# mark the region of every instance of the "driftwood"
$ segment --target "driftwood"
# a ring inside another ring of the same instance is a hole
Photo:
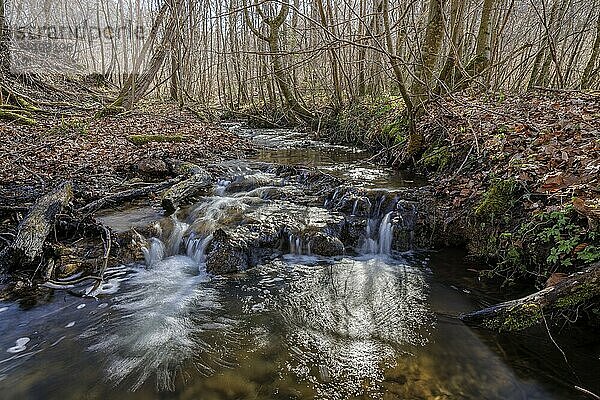
[[[211,175],[206,170],[202,170],[187,179],[173,186],[163,193],[161,203],[168,216],[174,213],[180,205],[192,199],[205,191],[212,186],[213,180]]]
[[[460,319],[467,323],[501,331],[516,331],[526,329],[543,321],[546,314],[566,312],[573,309],[600,296],[600,263],[571,275],[554,285],[520,299],[509,301],[486,308],[482,310],[460,315]]]
[[[169,188],[181,181],[181,178],[175,178],[170,180],[147,186],[142,188],[132,189],[109,195],[86,205],[77,210],[79,213],[86,214],[100,210],[108,206],[113,206],[121,204],[125,202],[133,200],[159,192]]]
[[[0,253],[0,267],[10,271],[19,268],[24,268],[32,266],[37,263],[39,265],[42,261],[44,243],[56,221],[57,217],[70,202],[73,196],[71,183],[67,182],[62,184],[54,191],[40,198],[31,208],[27,216],[19,225],[15,239],[11,244]]]

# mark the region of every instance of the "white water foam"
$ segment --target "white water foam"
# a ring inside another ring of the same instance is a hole
[[[26,350],[26,345],[30,342],[30,338],[26,337],[24,337],[16,340],[15,346],[12,347],[8,349],[7,348],[7,352],[13,354],[22,352]]]
[[[200,338],[205,329],[206,325],[221,321],[221,329],[226,329],[231,325],[214,314],[220,309],[218,292],[202,285],[211,279],[204,269],[199,267],[197,261],[187,256],[173,256],[154,263],[152,268],[138,267],[131,276],[127,292],[116,296],[111,307],[121,317],[112,319],[106,322],[106,326],[99,326],[84,333],[83,337],[92,339],[95,343],[89,346],[89,350],[102,353],[108,362],[106,367],[110,380],[116,384],[128,380],[132,390],[139,388],[150,376],[156,375],[158,387],[164,389],[172,388],[174,375],[184,361],[208,353],[207,359],[216,357],[211,350],[211,346]]]

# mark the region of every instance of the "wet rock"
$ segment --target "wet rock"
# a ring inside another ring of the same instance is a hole
[[[212,177],[208,172],[203,170],[202,172],[198,173],[183,181],[173,186],[163,193],[161,203],[167,214],[170,215],[174,213],[180,205],[189,203],[199,196],[207,193],[208,189],[212,187],[213,182]]]
[[[322,256],[329,257],[340,255],[344,255],[345,251],[345,247],[341,240],[337,237],[321,232],[316,232],[309,240],[311,252],[313,254]]]
[[[287,185],[279,187],[275,186],[271,186],[258,188],[248,193],[248,196],[255,196],[260,198],[264,200],[281,200],[294,201],[299,199],[303,199],[305,196],[304,192],[296,186]]]
[[[290,236],[302,237],[305,243],[310,243],[312,253],[325,256],[344,255],[344,246],[339,238],[345,224],[345,219],[341,214],[330,212],[322,208],[302,206],[284,201],[265,201],[259,204],[254,203],[244,210],[243,218],[230,220],[225,212],[216,222],[217,227],[207,253],[207,270],[215,274],[224,274],[241,271],[258,265],[279,255],[288,248]],[[205,234],[202,224],[193,223],[192,229],[199,235]]]
[[[144,258],[142,250],[142,247],[145,241],[143,235],[134,230],[117,234],[116,238],[119,245],[118,250],[118,257],[119,261],[125,264],[138,261]],[[148,237],[156,236],[157,232],[153,228],[153,226],[149,226],[145,235]]]
[[[347,222],[342,237],[343,242],[350,247],[357,248],[365,234],[367,223],[366,219],[362,218],[350,218]]]
[[[248,269],[249,265],[247,250],[246,246],[240,246],[235,243],[224,230],[220,229],[215,232],[207,255],[206,266],[209,273],[220,275],[234,273]]]
[[[249,192],[258,188],[273,187],[284,186],[284,182],[283,179],[272,174],[268,173],[253,173],[246,175],[242,175],[235,178],[227,188],[227,193]]]
[[[205,173],[204,169],[196,164],[189,162],[177,160],[168,160],[169,167],[172,173],[177,176],[181,175],[186,176],[190,176]]]

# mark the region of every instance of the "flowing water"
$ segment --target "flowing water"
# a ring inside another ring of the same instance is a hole
[[[355,247],[342,257],[313,256],[314,245],[301,231],[314,229],[329,216],[323,208],[273,199],[274,193],[295,193],[298,189],[250,163],[226,164],[225,175],[209,196],[160,225],[161,236],[149,239],[144,251],[145,264],[121,266],[108,270],[106,282],[90,298],[80,299],[58,289],[34,305],[27,303],[0,303],[0,373],[0,399],[510,399],[588,399],[575,385],[598,391],[599,344],[595,337],[584,344],[573,344],[566,335],[554,335],[570,357],[568,365],[543,330],[537,336],[517,335],[505,336],[470,329],[453,317],[459,313],[476,309],[490,300],[473,286],[473,273],[466,270],[458,253],[396,252],[393,242],[395,231],[411,226],[410,218],[393,219],[402,203],[384,196],[377,202],[354,200],[348,218],[363,216],[364,224]],[[231,127],[243,135],[269,146],[256,157],[258,161],[297,164],[310,164],[356,185],[387,190],[419,184],[418,178],[405,176],[363,163],[366,155],[352,149],[321,145],[298,133],[275,131],[252,131]],[[256,267],[227,277],[214,276],[207,272],[207,250],[219,227],[232,226],[250,232],[250,217],[264,222],[286,217],[298,229],[290,231],[281,249]],[[104,222],[120,230],[159,219],[153,209],[136,209],[102,216]],[[325,196],[328,207],[342,194],[333,188],[333,195]]]

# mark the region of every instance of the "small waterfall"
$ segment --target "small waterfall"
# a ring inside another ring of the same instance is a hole
[[[369,218],[366,224],[364,240],[360,249],[363,254],[374,254],[391,255],[394,233],[394,228],[392,219],[394,212],[389,212],[382,218]]]
[[[162,241],[156,238],[152,238],[147,246],[142,247],[142,251],[144,255],[145,263],[148,267],[152,267],[164,259],[166,250],[164,245]]]
[[[213,238],[213,235],[210,235],[204,238],[195,238],[193,234],[188,240],[186,252],[187,255],[199,264],[204,264],[206,261],[206,251],[209,245]]]
[[[232,182],[228,180],[219,180],[214,190],[214,194],[217,196],[224,196],[227,189]]]
[[[378,241],[373,237],[376,230],[372,228],[377,224],[377,219],[371,219],[371,218],[367,220],[365,236],[365,240],[361,248],[361,252],[367,254],[376,254],[379,248]]]
[[[173,223],[172,230],[166,242],[164,242],[158,238],[151,238],[147,244],[141,248],[144,256],[146,266],[153,267],[158,263],[164,260],[166,256],[171,256],[178,255],[183,241],[183,237],[188,228],[188,224],[179,221],[173,217],[172,219]]]
[[[167,241],[166,246],[168,251],[168,255],[172,255],[171,256],[180,254],[181,247],[183,240],[183,238],[189,226],[189,225],[176,219],[175,217],[172,217],[173,225],[172,231]]]
[[[358,197],[354,202],[354,203],[351,216],[356,216],[359,200]]]
[[[290,233],[289,240],[290,254],[297,255],[303,255],[303,251],[304,245],[303,241],[300,237]]]
[[[379,230],[379,254],[387,255],[391,254],[393,235],[393,225],[391,220],[392,216],[392,212],[389,212],[383,219],[380,225]]]
[[[331,198],[327,198],[325,199],[324,208],[330,208],[330,206],[332,206],[337,199],[339,193],[339,189],[336,189],[333,194]]]

